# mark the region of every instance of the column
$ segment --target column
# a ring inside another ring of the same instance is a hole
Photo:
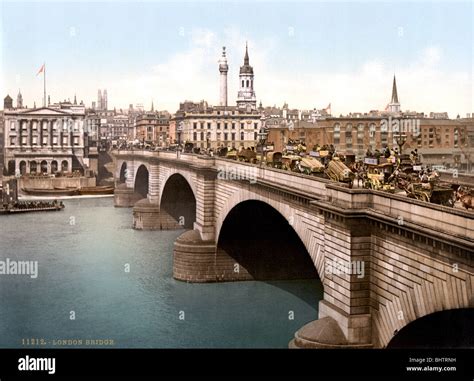
[[[49,148],[51,149],[53,146],[53,125],[55,121],[56,120],[49,120],[51,121],[47,121],[49,136]]]

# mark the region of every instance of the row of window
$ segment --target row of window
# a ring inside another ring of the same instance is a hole
[[[228,121],[223,123],[224,129],[228,129],[229,125]],[[204,121],[199,123],[201,129],[205,129],[205,125]],[[198,127],[198,122],[193,122],[193,129],[197,129]],[[221,129],[221,123],[217,121],[216,125],[217,129]],[[236,123],[232,122],[231,127],[232,129],[236,129]],[[245,127],[245,123],[240,123],[240,129],[244,129]],[[207,129],[211,129],[211,122],[207,122]],[[254,129],[258,129],[258,123],[254,123]]]
[[[77,131],[79,130],[79,125],[82,124],[82,121],[71,122],[71,121],[57,121],[52,123],[53,130],[57,130],[59,128],[67,129],[68,127],[68,123],[72,125],[74,130]],[[27,123],[21,123],[20,121],[21,130],[23,131],[27,131],[29,126],[31,126],[31,129],[36,131],[38,128],[38,122],[33,121],[30,125]],[[45,130],[49,130],[50,126],[50,122],[45,122],[47,123],[42,123],[42,129]],[[13,130],[12,131],[16,129],[15,123],[17,122],[11,120],[10,125],[10,130]]]
[[[208,139],[209,136],[203,132],[202,131],[199,135],[196,131],[193,134],[193,139],[194,141],[198,141],[198,137],[200,137],[199,141],[204,141]],[[229,133],[223,133],[223,140],[225,141],[229,140]],[[230,134],[231,136],[231,140],[234,141],[236,140],[236,136],[239,136],[234,132]],[[240,140],[245,140],[245,137],[244,132],[240,132]],[[216,140],[219,141],[221,140],[221,133],[217,133],[216,136]],[[254,140],[257,140],[257,132],[254,132]]]
[[[10,141],[10,146],[15,146],[16,144],[17,138],[11,136]],[[36,137],[32,137],[31,144],[34,145],[38,145],[39,139]],[[63,137],[62,141],[62,145],[68,145],[69,141],[69,137]],[[28,143],[27,137],[22,137],[21,140],[21,145],[27,145]],[[42,141],[42,145],[48,145],[49,138],[47,137],[43,137]],[[73,140],[73,145],[79,146],[79,137],[74,137]],[[52,144],[54,145],[58,145],[58,137],[53,137],[53,141]]]

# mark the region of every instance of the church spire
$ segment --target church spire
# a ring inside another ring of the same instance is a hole
[[[393,83],[392,92],[391,103],[399,103],[398,98],[397,87],[396,82],[396,78],[394,74]]]
[[[248,47],[248,44],[246,41],[246,50],[244,60],[244,65],[247,65],[248,67],[249,63]]]
[[[401,111],[400,106],[399,100],[398,99],[398,95],[395,75],[394,74],[393,80],[392,93],[391,100],[388,106],[388,110],[391,112],[395,113],[399,113]]]

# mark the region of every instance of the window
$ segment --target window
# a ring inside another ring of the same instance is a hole
[[[241,132],[240,135],[240,140],[242,140],[243,142],[244,138],[244,132]]]
[[[211,129],[211,124],[209,121],[207,124],[207,129]]]
[[[345,135],[346,145],[346,149],[352,149],[352,124],[347,124],[346,126]]]
[[[193,129],[197,129],[197,123],[195,122],[193,122]]]
[[[258,127],[258,123],[254,123],[254,129],[257,129]]]
[[[200,140],[203,141],[204,141],[204,132],[201,132],[200,136]]]
[[[248,89],[249,85],[249,80],[247,80],[246,82],[246,86]]]
[[[361,123],[360,123],[357,128],[357,143],[358,147],[357,147],[359,151],[363,151],[364,149],[364,125]]]
[[[369,131],[370,145],[373,146],[375,145],[375,137],[376,127],[374,123],[371,123],[369,129]]]
[[[47,145],[48,141],[48,138],[47,137],[43,137],[42,139],[42,143],[43,145]]]
[[[68,137],[66,136],[64,136],[62,140],[62,144],[65,145],[69,144],[68,143]]]
[[[218,121],[217,125],[217,129],[220,129],[221,127],[221,125]]]
[[[333,134],[334,138],[334,143],[335,145],[339,145],[340,143],[340,125],[341,124],[337,123],[334,126],[334,130]]]
[[[242,87],[244,87],[244,80],[242,80]]]
[[[193,135],[193,140],[196,141],[197,141],[197,132],[194,132]]]
[[[243,129],[244,127],[244,123],[240,123],[240,128]]]
[[[231,134],[232,140],[233,141],[235,141],[235,135],[237,134],[233,133]]]
[[[15,121],[11,121],[10,124],[10,130],[15,130]]]
[[[58,143],[58,139],[55,135],[55,137],[53,137],[53,145],[57,145]]]
[[[235,129],[235,123],[232,123],[232,129]]]
[[[228,139],[228,133],[224,133],[224,141],[227,141]]]
[[[221,133],[217,133],[216,136],[216,140],[219,141],[221,140]]]
[[[10,139],[10,146],[15,146],[16,142],[15,143],[15,139],[16,138],[12,137]]]
[[[382,123],[380,128],[381,136],[381,141],[382,145],[384,145],[388,143],[388,128],[387,123]]]
[[[226,123],[228,122],[224,123],[224,129],[228,129],[228,123]]]
[[[37,123],[38,122],[34,121],[30,123],[32,123],[32,128],[33,130],[37,130]]]
[[[257,138],[257,132],[254,132],[254,139],[256,142]]]
[[[204,129],[204,122],[201,122],[201,129]]]
[[[37,145],[37,137],[33,137],[32,140],[32,145]]]

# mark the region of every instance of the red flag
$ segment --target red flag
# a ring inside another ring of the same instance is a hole
[[[43,64],[39,70],[36,75],[38,75],[43,72],[44,72],[45,68],[45,64]]]

